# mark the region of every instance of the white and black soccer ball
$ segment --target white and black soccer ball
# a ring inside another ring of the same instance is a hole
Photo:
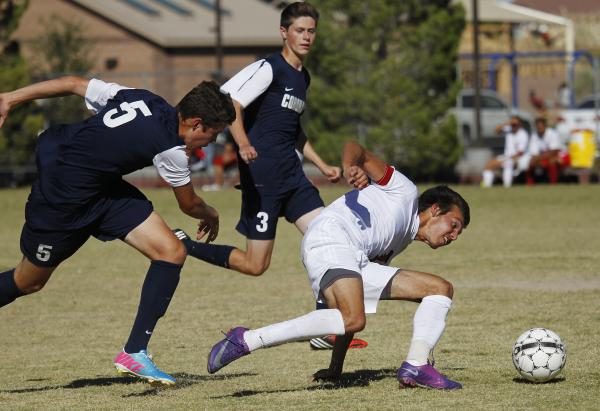
[[[543,328],[532,328],[521,334],[517,339],[513,347],[512,358],[515,367],[521,376],[530,381],[539,383],[549,381],[558,375],[564,367],[566,360],[566,348],[560,337],[553,331]]]

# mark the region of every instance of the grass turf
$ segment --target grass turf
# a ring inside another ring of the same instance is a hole
[[[597,409],[600,398],[600,352],[596,340],[600,326],[600,257],[597,225],[600,218],[600,186],[543,186],[484,190],[474,187],[457,187],[471,205],[472,223],[456,243],[435,252],[417,241],[392,262],[397,266],[439,274],[454,283],[455,297],[445,333],[436,350],[437,364],[442,372],[464,384],[463,391],[399,390],[394,375],[408,348],[416,303],[383,301],[376,316],[368,316],[367,328],[357,336],[370,342],[367,349],[349,351],[342,380],[337,384],[310,384],[310,374],[328,365],[329,351],[311,351],[306,341],[255,352],[211,376],[206,371],[206,356],[212,345],[222,337],[220,331],[236,325],[256,327],[298,316],[313,309],[314,301],[299,256],[300,237],[296,229],[281,219],[271,268],[261,278],[251,278],[190,259],[185,265],[178,290],[168,312],[159,323],[149,348],[160,368],[179,378],[177,387],[163,390],[116,374],[111,362],[126,340],[137,308],[140,289],[148,263],[144,257],[120,242],[102,243],[93,239],[57,270],[43,291],[0,309],[0,409],[314,409],[318,407],[349,410],[406,408],[423,409]],[[564,372],[551,383],[536,385],[518,378],[511,361],[512,343],[521,332],[537,325],[555,330],[566,342],[568,355]],[[18,242],[27,190],[1,190],[0,271],[13,267],[20,257]],[[234,230],[241,195],[235,190],[202,193],[203,197],[221,212],[220,242],[243,246],[243,239]],[[169,225],[193,231],[195,222],[180,213],[169,190],[144,190]],[[327,203],[343,192],[341,187],[320,189]]]

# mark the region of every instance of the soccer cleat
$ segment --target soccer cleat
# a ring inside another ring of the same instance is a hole
[[[398,370],[397,375],[400,384],[400,388],[406,388],[419,387],[450,390],[463,388],[461,384],[449,379],[437,371],[432,365],[428,364],[421,366],[412,366],[407,362],[403,362]]]
[[[174,385],[176,381],[173,377],[159,370],[152,360],[151,354],[150,356],[145,349],[139,352],[130,354],[123,351],[118,354],[114,360],[114,364],[118,372],[132,375],[143,379],[154,385]]]
[[[208,356],[207,369],[210,374],[213,374],[228,364],[241,357],[250,354],[250,351],[246,343],[243,338],[244,332],[249,329],[242,327],[235,327],[225,334],[225,338],[213,346]]]
[[[328,335],[323,337],[310,339],[309,342],[311,349],[317,350],[326,349],[333,349],[333,344],[334,346],[336,335]],[[357,348],[366,348],[369,344],[364,340],[358,339],[354,339],[350,342],[349,347],[350,349]]]

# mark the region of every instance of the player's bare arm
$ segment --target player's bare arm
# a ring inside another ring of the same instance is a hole
[[[358,189],[364,189],[368,184],[369,178],[376,181],[381,179],[385,174],[388,165],[382,160],[366,149],[355,141],[350,141],[345,143],[342,155],[342,164],[344,175],[348,183]]]
[[[332,166],[323,161],[322,159],[314,149],[308,140],[307,140],[303,146],[303,155],[316,166],[317,166],[323,175],[327,177],[329,181],[333,183],[337,183],[340,179],[341,175],[341,168],[336,166]]]
[[[89,79],[73,76],[66,76],[59,78],[37,83],[9,92],[0,94],[0,126],[1,128],[10,110],[15,106],[22,103],[38,99],[56,97],[70,95],[77,95],[84,97],[89,83]]]
[[[173,187],[173,191],[182,212],[190,216],[199,220],[198,224],[197,239],[200,240],[206,237],[206,243],[214,241],[217,237],[219,229],[219,216],[217,210],[205,203],[203,199],[196,194],[191,183],[178,187]]]
[[[232,99],[236,113],[236,118],[229,128],[234,139],[239,148],[240,157],[242,158],[244,162],[249,163],[257,158],[257,153],[255,149],[251,144],[245,130],[243,120],[243,108],[241,104],[234,99]]]

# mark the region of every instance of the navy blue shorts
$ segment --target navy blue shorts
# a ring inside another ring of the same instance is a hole
[[[121,180],[105,195],[97,197],[89,206],[81,206],[71,209],[67,207],[56,208],[45,202],[42,197],[33,192],[28,201],[26,211],[26,221],[23,227],[20,241],[21,251],[32,264],[44,267],[55,267],[75,253],[87,240],[91,235],[103,241],[125,238],[127,234],[149,217],[153,210],[152,204],[138,189],[126,182]],[[63,224],[70,216],[71,226]],[[84,221],[85,225],[79,226],[78,222]],[[40,221],[45,221],[42,228]],[[53,227],[52,221],[56,222]]]
[[[296,189],[281,193],[270,193],[260,192],[253,187],[249,189],[243,188],[242,197],[242,206],[240,219],[236,227],[237,231],[249,239],[266,240],[271,240],[275,238],[278,217],[285,217],[287,221],[293,223],[307,213],[324,206],[323,202],[316,187],[308,182]]]

